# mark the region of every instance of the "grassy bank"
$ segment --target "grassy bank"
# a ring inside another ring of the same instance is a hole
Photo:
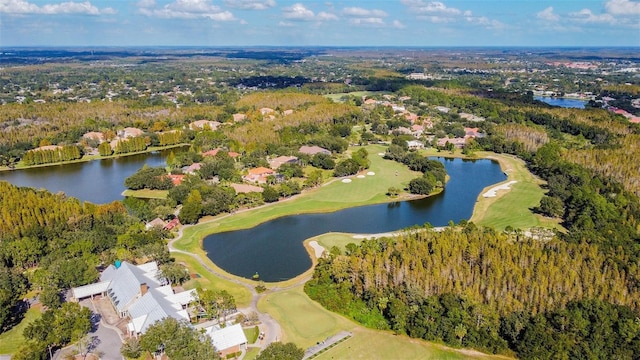
[[[400,335],[395,335],[390,332],[367,329],[339,315],[326,310],[319,304],[311,300],[303,291],[302,285],[294,288],[270,294],[261,299],[258,305],[260,310],[267,312],[279,322],[285,334],[282,342],[292,342],[303,348],[307,348],[319,342],[344,330],[352,332],[353,336],[318,356],[317,359],[463,359],[473,358],[482,359],[501,358],[466,350],[457,350],[440,345]]]
[[[41,306],[37,305],[29,309],[20,323],[14,327],[0,335],[0,354],[14,354],[18,349],[22,345],[27,341],[23,336],[23,332],[27,325],[42,316]]]
[[[123,191],[122,195],[126,197],[133,197],[147,199],[166,199],[168,194],[168,190],[154,190],[150,189],[132,190],[128,189],[128,190]]]

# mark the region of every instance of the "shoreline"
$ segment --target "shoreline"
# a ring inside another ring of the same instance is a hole
[[[394,202],[415,200],[439,194],[443,190],[427,195],[413,195],[396,198],[388,198],[384,201],[377,201],[353,205],[333,207],[281,214],[274,216],[267,216],[257,223],[251,223],[241,226],[220,229],[219,226],[223,219],[239,214],[261,209],[297,199],[309,192],[315,191],[336,181],[340,181],[341,178],[335,178],[317,187],[279,202],[266,204],[253,208],[243,209],[233,213],[224,214],[220,216],[203,219],[197,223],[186,227],[201,228],[195,230],[199,237],[197,241],[197,249],[192,249],[189,242],[180,247],[181,236],[171,241],[171,249],[178,252],[188,252],[194,254],[226,276],[248,283],[252,283],[252,280],[229,273],[214,263],[208,256],[203,246],[203,242],[206,237],[218,233],[248,229],[278,218],[294,215],[328,213],[350,208]],[[489,188],[497,186],[510,180],[506,161],[501,161],[500,157],[506,154],[484,153],[474,156],[468,156],[457,152],[452,154],[443,152],[434,154],[430,153],[423,155],[431,157],[458,158],[473,160],[481,160],[485,159],[498,162],[502,170],[507,176],[506,180],[488,186],[479,193],[477,197],[482,198],[482,194]],[[315,237],[306,239],[302,242],[312,262],[311,267],[300,274],[290,279],[277,282],[263,282],[273,289],[288,288],[310,277],[317,263],[314,247],[309,244]],[[355,240],[401,233],[402,229],[386,233],[376,234],[352,234]],[[469,221],[473,219],[477,207],[482,199],[477,199]],[[205,232],[200,237],[199,230]],[[179,250],[175,245],[180,246]]]
[[[99,157],[93,157],[94,155],[88,155],[85,159],[85,155],[84,157],[79,159],[61,162],[50,163],[26,166],[21,166],[13,168],[6,166],[0,166],[0,172],[7,172],[24,170],[36,168],[40,168],[80,163],[89,162],[97,160],[113,159],[123,157],[150,153],[155,151],[159,151],[171,149],[180,147],[189,146],[189,144],[176,144],[174,145],[169,145],[161,147],[151,147],[143,151],[127,153],[123,154],[115,154],[103,157],[104,156],[96,155]]]

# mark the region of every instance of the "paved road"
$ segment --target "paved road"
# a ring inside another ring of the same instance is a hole
[[[123,343],[118,333],[107,325],[101,319],[90,299],[81,301],[81,305],[90,309],[93,315],[92,322],[94,325],[92,330],[88,335],[90,352],[94,353],[99,355],[101,359],[117,360],[124,359],[121,354],[121,350]],[[70,346],[55,353],[53,359],[65,359],[64,354],[75,350],[74,346]]]

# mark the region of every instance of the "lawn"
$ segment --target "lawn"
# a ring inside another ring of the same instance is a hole
[[[166,199],[168,194],[168,190],[154,190],[150,189],[132,190],[128,190],[123,191],[122,195],[128,197],[132,197],[148,199]]]
[[[22,334],[27,325],[42,316],[41,306],[34,306],[27,311],[23,320],[17,325],[11,329],[1,334],[0,335],[0,354],[12,354],[16,352],[20,346],[24,344],[26,341]]]
[[[478,224],[503,229],[508,225],[514,228],[527,229],[533,227],[540,227],[561,228],[557,219],[550,219],[534,213],[531,209],[538,205],[545,192],[541,185],[545,183],[529,172],[522,160],[510,155],[481,153],[483,155],[497,160],[508,177],[507,181],[514,180],[518,182],[511,185],[511,189],[498,191],[497,196],[493,198],[485,198],[479,195],[471,220]]]
[[[259,335],[259,330],[258,326],[253,326],[255,327],[247,328],[243,328],[243,332],[244,332],[248,342],[248,344],[252,344],[255,343]]]
[[[197,274],[201,277],[196,277],[188,281],[183,285],[185,289],[189,289],[200,288],[219,291],[224,289],[233,296],[236,302],[237,306],[242,307],[247,306],[251,301],[251,293],[244,287],[219,277],[214,274],[206,268],[198,261],[193,257],[189,255],[181,253],[174,252],[170,255],[175,258],[177,262],[186,264],[191,274]],[[200,256],[205,259],[211,268],[216,268],[206,257],[205,255]]]
[[[249,347],[243,359],[244,360],[251,360],[255,359],[258,355],[260,351],[260,348],[254,347]]]
[[[330,312],[304,294],[302,285],[291,289],[270,294],[261,300],[258,305],[261,311],[266,311],[278,321],[282,328],[285,335],[282,342],[293,342],[298,346],[305,349],[342,331],[351,331],[353,336],[316,357],[316,359],[344,359],[348,358],[375,359],[437,359],[498,358],[470,351],[458,350],[420,340],[407,337],[394,335],[390,332],[367,329],[337,314]]]
[[[328,94],[324,95],[324,96],[330,99],[335,102],[341,102],[341,98],[348,95],[351,96],[356,96],[358,97],[376,95],[374,94],[378,94],[381,92],[365,91],[355,91],[357,92],[341,93]]]

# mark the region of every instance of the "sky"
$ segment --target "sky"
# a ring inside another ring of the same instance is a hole
[[[450,46],[640,46],[640,0],[471,0],[467,1],[391,0],[295,1],[273,0],[0,0],[0,47],[27,46],[417,46],[421,47]]]

